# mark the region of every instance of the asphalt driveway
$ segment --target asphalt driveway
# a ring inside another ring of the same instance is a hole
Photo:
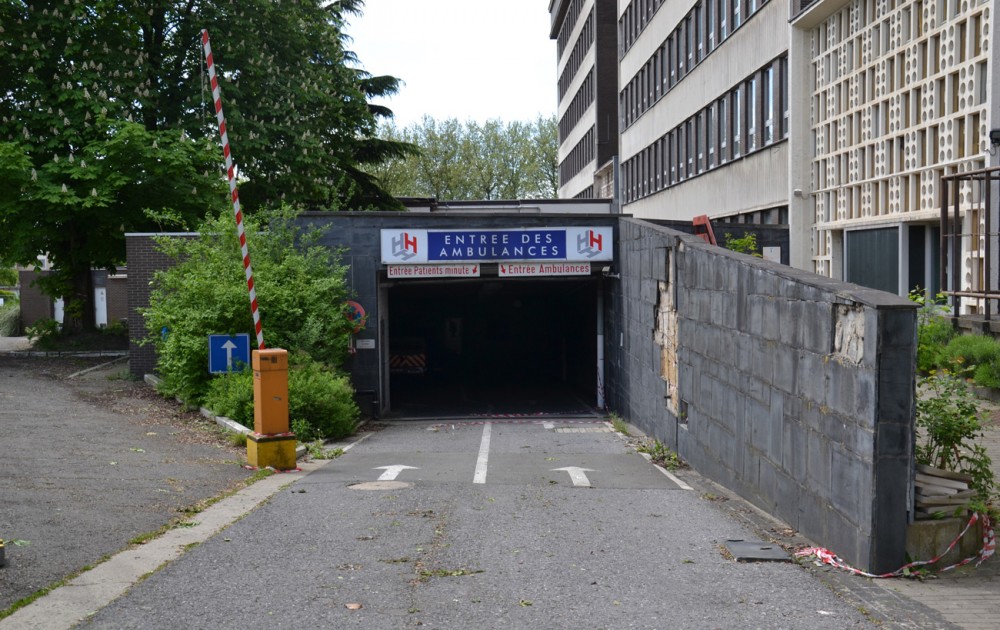
[[[109,362],[109,358],[27,358],[9,354],[0,356],[0,538],[7,540],[7,567],[0,569],[0,613],[16,602],[128,546],[133,541],[199,509],[199,503],[242,484],[253,472],[245,469],[245,449],[231,446],[213,423],[158,396],[147,384],[127,380],[127,364],[120,361],[81,375],[79,371]]]

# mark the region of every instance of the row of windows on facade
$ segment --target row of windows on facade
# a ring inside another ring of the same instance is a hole
[[[566,138],[588,109],[595,99],[595,82],[594,75],[597,68],[592,68],[582,83],[580,88],[559,122],[559,138]]]
[[[628,5],[619,19],[618,33],[619,49],[620,58],[629,50],[652,17],[665,0],[632,0]]]
[[[595,36],[594,25],[595,13],[593,9],[589,15],[569,57],[566,65],[559,79],[558,86],[559,92],[558,97],[561,102],[566,93],[582,63],[584,58],[594,43]]]
[[[577,21],[582,11],[585,0],[572,0],[560,26],[559,34],[557,38],[557,55],[561,58],[569,41],[570,36]]]
[[[560,175],[560,183],[565,184],[592,162],[596,158],[595,127],[593,125],[559,165]]]
[[[707,0],[694,6],[670,33],[644,65],[624,87],[619,94],[619,110],[620,128],[624,130],[671,89],[687,74],[765,4],[768,0]]]
[[[693,116],[671,130],[622,164],[622,192],[624,204],[635,201],[768,146],[787,137],[789,128],[787,83],[788,77],[787,57],[783,56],[763,67]]]

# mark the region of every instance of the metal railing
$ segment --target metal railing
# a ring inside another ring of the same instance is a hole
[[[961,316],[962,298],[982,301],[984,321],[990,322],[992,312],[1000,312],[993,303],[1000,300],[1000,285],[993,271],[997,249],[997,232],[993,232],[993,223],[997,218],[997,205],[1000,201],[1000,193],[993,187],[1000,185],[1000,166],[972,171],[941,176],[940,247],[940,270],[941,292],[952,297],[953,316]],[[972,271],[968,288],[963,286],[963,251],[975,267]],[[969,232],[963,232],[963,215],[971,212],[977,213],[969,217]],[[963,192],[968,194],[968,200],[962,201]]]

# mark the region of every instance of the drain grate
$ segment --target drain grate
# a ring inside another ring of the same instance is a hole
[[[726,548],[737,562],[791,562],[791,557],[778,545],[758,541],[728,540],[725,544]]]
[[[558,433],[609,433],[613,430],[605,426],[597,426],[595,427],[557,427],[553,430]]]

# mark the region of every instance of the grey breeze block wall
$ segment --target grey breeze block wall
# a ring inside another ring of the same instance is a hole
[[[916,322],[916,306],[899,296],[844,283],[708,245],[694,237],[635,219],[621,218],[618,242],[621,278],[606,301],[608,329],[607,363],[609,405],[647,433],[666,443],[696,470],[778,517],[855,566],[875,572],[894,570],[903,564],[913,468]],[[661,346],[654,342],[662,281],[674,290],[676,314],[676,384],[670,389],[665,381]]]

